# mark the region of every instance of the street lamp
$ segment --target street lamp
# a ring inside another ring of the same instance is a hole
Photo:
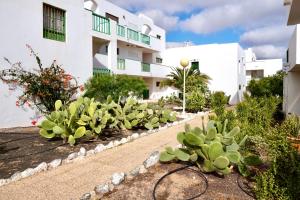
[[[183,111],[182,115],[185,116],[185,108],[186,104],[185,91],[186,73],[185,75],[186,68],[189,64],[189,60],[185,58],[181,59],[180,63],[183,68],[184,75],[183,80]]]

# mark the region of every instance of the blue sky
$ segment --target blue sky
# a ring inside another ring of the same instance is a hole
[[[252,47],[258,58],[283,58],[294,27],[286,27],[287,15],[287,8],[283,6],[283,0],[171,0],[125,0],[109,0],[114,3],[134,13],[142,13],[152,18],[157,25],[163,28],[167,31],[167,43],[169,47],[179,46],[188,41],[194,44],[225,43],[234,42],[239,42],[243,48],[247,48]]]

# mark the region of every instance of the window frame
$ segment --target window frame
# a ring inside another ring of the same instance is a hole
[[[66,40],[66,10],[60,8],[46,3],[43,3],[43,38],[57,41],[61,42],[65,42]]]

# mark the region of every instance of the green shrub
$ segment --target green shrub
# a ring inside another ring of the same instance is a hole
[[[12,64],[8,59],[4,59],[11,65],[10,69],[0,71],[0,80],[9,85],[11,91],[21,87],[22,93],[18,98],[16,102],[16,106],[22,106],[26,104],[30,107],[34,107],[42,113],[48,113],[54,111],[55,109],[54,105],[57,100],[61,100],[65,103],[69,103],[72,97],[77,93],[79,88],[76,79],[72,75],[68,74],[54,61],[50,67],[43,67],[40,59],[38,56],[28,44],[27,46],[34,57],[39,68],[33,71],[28,71],[22,68],[21,62],[16,63]]]
[[[148,89],[143,79],[136,77],[129,76],[125,75],[112,75],[104,74],[102,75],[98,75],[94,76],[87,82],[85,86],[86,90],[84,96],[91,98],[95,98],[97,100],[102,102],[106,100],[108,96],[112,97],[115,102],[120,101],[120,99],[126,99],[127,97],[134,96],[141,98],[143,97],[143,92]]]
[[[295,115],[289,115],[291,116],[287,116],[286,120],[284,121],[282,125],[285,129],[286,130],[288,135],[295,137],[296,137],[300,136],[300,117],[299,117]]]
[[[221,116],[223,115],[225,111],[225,107],[227,104],[229,100],[229,97],[226,96],[224,92],[220,91],[212,93],[211,100],[211,106],[214,111],[215,112],[217,116]]]
[[[205,98],[203,94],[199,91],[193,91],[189,93],[188,93],[186,97],[186,107],[187,111],[192,112],[197,112],[202,111],[205,105]]]
[[[281,71],[275,74],[275,75],[263,78],[259,80],[251,80],[247,88],[250,93],[251,93],[251,96],[256,97],[262,97],[266,96],[267,97],[272,96],[276,96],[283,97],[283,79],[285,75],[285,73]]]
[[[293,148],[288,139],[288,131],[284,125],[277,125],[269,130],[265,135],[264,139],[268,146],[268,158],[271,163],[269,169],[265,172],[259,173],[256,178],[257,182],[256,193],[258,199],[298,199],[300,195],[300,157],[298,152]]]
[[[193,129],[187,124],[185,128],[185,132],[178,133],[177,138],[178,142],[184,147],[173,150],[171,147],[167,147],[165,151],[160,154],[160,161],[164,162],[168,162],[173,160],[188,161],[196,165],[201,168],[205,172],[217,172],[218,174],[225,175],[231,173],[231,166],[239,164],[242,159],[239,149],[244,143],[246,140],[246,136],[241,143],[237,143],[234,138],[236,134],[238,134],[240,130],[238,126],[228,132],[226,127],[228,122],[227,119],[223,124],[219,122],[209,121],[206,128],[202,128],[197,127]]]

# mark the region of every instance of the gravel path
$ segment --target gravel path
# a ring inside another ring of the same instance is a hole
[[[80,161],[61,166],[54,170],[47,171],[25,179],[0,187],[0,199],[18,200],[29,199],[33,200],[37,199],[46,200],[60,200],[79,199],[81,195],[94,189],[94,186],[108,180],[113,173],[118,172],[128,172],[136,166],[141,164],[152,152],[157,150],[160,151],[166,146],[177,146],[176,136],[178,132],[184,129],[184,123],[159,132],[112,149],[110,149]],[[193,126],[201,126],[201,117],[197,117],[189,122],[187,122]]]

